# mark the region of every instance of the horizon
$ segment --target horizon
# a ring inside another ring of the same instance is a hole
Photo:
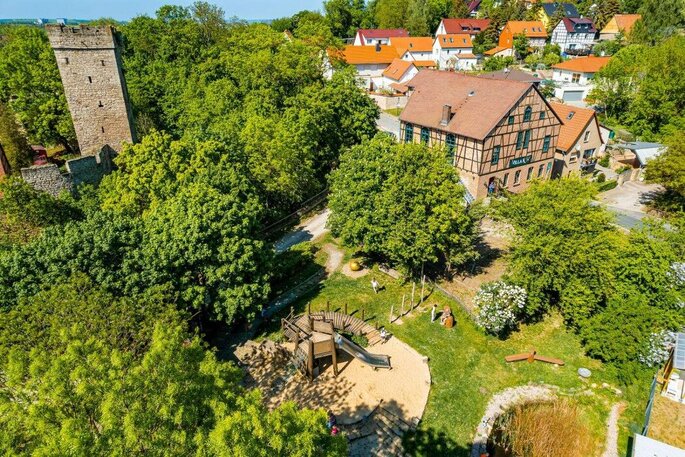
[[[72,20],[93,20],[103,18],[110,18],[124,22],[138,16],[154,16],[158,8],[164,5],[170,5],[191,6],[194,0],[147,0],[143,2],[132,0],[123,0],[115,4],[95,3],[84,0],[74,0],[66,2],[51,2],[47,0],[28,0],[24,2],[16,2],[12,0],[0,0],[0,9],[2,13],[1,21],[46,19],[51,20],[66,18]],[[310,10],[321,11],[323,0],[290,0],[286,2],[275,0],[254,0],[250,2],[246,2],[231,0],[215,0],[208,3],[218,6],[224,10],[226,18],[236,17],[240,19],[251,21],[263,21],[289,16],[306,9]]]

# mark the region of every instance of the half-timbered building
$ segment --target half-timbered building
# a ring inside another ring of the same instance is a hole
[[[477,200],[498,189],[519,192],[527,188],[532,179],[548,179],[551,174],[561,121],[533,83],[490,79],[450,72],[423,70],[407,83],[411,92],[409,100],[401,115],[400,140],[406,142],[421,142],[433,147],[444,148],[449,161],[458,169],[462,181],[469,193]]]

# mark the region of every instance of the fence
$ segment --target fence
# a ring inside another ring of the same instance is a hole
[[[657,380],[656,375],[652,381],[649,398],[645,412],[645,419],[644,424],[641,435],[647,436],[650,418],[654,402],[656,392]]]

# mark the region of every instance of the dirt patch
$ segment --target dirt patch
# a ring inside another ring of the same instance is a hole
[[[341,351],[338,358],[339,375],[335,377],[330,362],[314,380],[310,381],[292,366],[292,353],[287,343],[283,345],[268,341],[257,344],[250,341],[234,353],[246,368],[246,386],[258,388],[263,392],[266,405],[272,410],[285,401],[293,401],[302,407],[313,408],[322,408],[333,411],[341,424],[357,422],[370,414],[382,402],[382,406],[408,423],[416,423],[422,417],[426,404],[430,387],[430,375],[426,359],[400,340],[392,337],[387,343],[366,348],[369,352],[389,355],[393,369],[389,370],[381,369],[375,370]]]
[[[341,271],[345,276],[355,279],[366,276],[371,272],[368,268],[362,268],[361,270],[357,271],[353,271],[350,267],[349,262],[344,264]]]
[[[506,224],[486,218],[480,224],[482,239],[477,248],[480,254],[480,258],[452,280],[441,283],[443,287],[462,301],[469,309],[473,309],[473,298],[483,283],[500,280],[506,271],[507,264],[504,257],[509,248],[514,230]]]
[[[344,252],[340,249],[331,243],[327,243],[321,248],[328,256],[325,266],[326,271],[329,275],[338,270],[339,269],[344,257]]]
[[[618,421],[621,413],[625,408],[625,404],[621,403],[617,403],[612,406],[607,422],[607,432],[605,449],[601,457],[619,457],[618,444]]]

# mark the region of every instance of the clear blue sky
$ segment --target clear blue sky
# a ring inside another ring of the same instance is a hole
[[[165,4],[187,5],[192,4],[194,0],[0,0],[0,19],[27,18],[58,18],[87,19],[103,17],[111,17],[118,20],[126,20],[141,14],[153,15],[158,7]],[[269,19],[287,16],[304,9],[321,10],[323,0],[209,0],[211,4],[219,5],[226,13],[227,17],[236,16],[243,19]]]

